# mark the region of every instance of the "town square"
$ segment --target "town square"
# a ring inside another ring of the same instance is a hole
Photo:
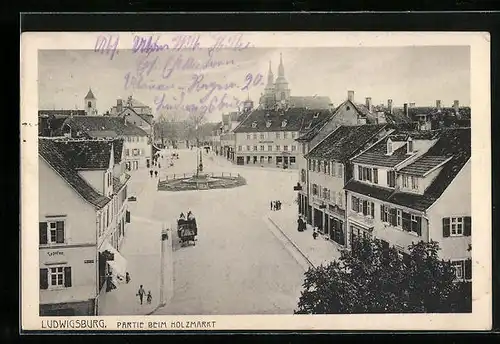
[[[237,54],[219,44],[217,51],[189,53],[162,46],[162,51],[123,51],[111,58],[92,51],[40,51],[40,99],[38,113],[40,316],[100,315],[226,315],[384,313],[446,313],[471,312],[472,276],[471,151],[471,111],[469,95],[469,51],[460,47],[340,48],[326,51],[337,59],[326,58],[313,49],[238,49]],[[426,69],[414,70],[414,59],[425,56]],[[429,85],[428,90],[413,84],[416,80]],[[142,49],[149,39],[142,37]]]

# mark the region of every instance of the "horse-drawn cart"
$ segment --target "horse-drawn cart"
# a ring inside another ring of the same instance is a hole
[[[195,246],[196,242],[197,230],[196,220],[194,219],[188,220],[184,220],[180,219],[178,222],[178,228],[177,230],[178,236],[181,242],[181,246],[183,246],[187,243],[188,245],[191,241]]]

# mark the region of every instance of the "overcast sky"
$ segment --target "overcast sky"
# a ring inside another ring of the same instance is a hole
[[[388,98],[392,98],[396,107],[406,102],[415,102],[417,106],[433,105],[438,98],[446,106],[452,104],[455,99],[465,106],[470,104],[470,52],[468,47],[440,47],[327,48],[285,49],[276,50],[252,48],[241,51],[217,51],[210,58],[207,50],[192,52],[176,52],[172,51],[152,53],[148,56],[123,50],[113,58],[90,51],[39,51],[39,109],[83,109],[84,99],[90,86],[97,99],[97,108],[99,113],[105,112],[115,105],[117,97],[125,99],[131,95],[136,99],[152,107],[155,114],[159,104],[194,104],[198,106],[212,102],[214,106],[207,114],[209,121],[219,121],[221,113],[231,110],[227,107],[216,108],[225,92],[225,102],[230,107],[238,100],[243,101],[249,96],[256,104],[267,80],[267,75],[270,61],[276,79],[281,52],[292,96],[329,96],[336,106],[346,99],[348,90],[355,90],[355,101],[364,102],[365,97],[372,97],[373,104],[386,103]],[[176,69],[168,75],[173,60],[180,58],[185,62],[190,56],[197,63],[205,64],[208,60],[224,62],[219,67],[202,70],[192,69],[182,70]],[[143,84],[168,86],[168,90],[133,89],[130,82],[142,69]],[[226,88],[209,93],[212,86],[204,85],[214,82]],[[197,74],[198,88],[188,89],[194,82]],[[148,75],[146,67],[153,66]],[[126,79],[129,72],[129,83],[127,88]],[[181,102],[180,93],[185,92]],[[261,82],[258,73],[263,76]],[[248,84],[248,89],[241,90]]]

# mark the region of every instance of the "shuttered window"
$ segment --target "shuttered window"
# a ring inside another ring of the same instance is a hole
[[[58,221],[39,222],[39,242],[41,245],[50,244],[56,244],[56,243],[60,244],[65,243],[65,222],[61,220]]]

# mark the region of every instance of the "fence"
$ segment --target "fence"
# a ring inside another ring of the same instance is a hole
[[[231,178],[240,177],[240,173],[222,172],[209,172],[207,173],[199,173],[198,176],[199,177],[224,178]],[[170,174],[165,176],[165,179],[160,180],[162,181],[170,181],[182,179],[192,178],[197,176],[197,174],[195,173],[180,173],[176,174]]]

